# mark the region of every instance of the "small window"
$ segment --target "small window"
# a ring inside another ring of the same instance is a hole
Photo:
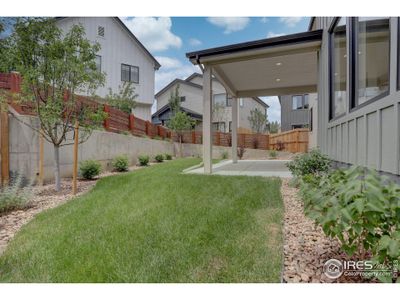
[[[229,121],[229,132],[232,132],[232,121]]]
[[[292,96],[292,109],[295,110],[303,109],[303,95],[296,95]]]
[[[121,64],[121,81],[137,83],[139,83],[139,67],[125,64]]]
[[[225,122],[214,122],[212,123],[213,131],[225,132]]]
[[[220,93],[222,94],[216,94],[213,96],[214,100],[214,104],[218,104],[222,106],[226,106],[227,100],[227,95],[224,93]]]
[[[180,102],[185,102],[186,101],[186,97],[185,96],[181,96],[180,98]]]
[[[102,57],[98,55],[97,54],[95,60],[96,64],[96,68],[98,72],[101,72],[101,67]]]
[[[225,132],[225,122],[220,122],[219,125],[219,131],[221,132]]]
[[[243,99],[244,98],[241,98],[239,99],[240,107],[243,107],[244,106]]]
[[[105,35],[105,30],[103,26],[98,26],[98,36],[104,37]]]
[[[212,125],[213,131],[218,131],[219,127],[219,123],[217,122],[213,122]]]
[[[292,127],[292,129],[297,129],[304,128],[307,126],[303,124],[293,124]]]

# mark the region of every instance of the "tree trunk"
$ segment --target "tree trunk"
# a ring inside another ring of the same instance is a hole
[[[60,170],[59,153],[59,149],[60,147],[58,145],[54,145],[54,170],[55,184],[55,188],[58,193],[61,189],[60,174]]]
[[[180,157],[182,158],[183,157],[182,142],[182,135],[179,136],[180,140]]]

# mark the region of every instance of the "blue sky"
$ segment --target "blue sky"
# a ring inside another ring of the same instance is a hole
[[[151,17],[127,17],[121,18],[130,29],[159,61],[162,66],[156,73],[156,92],[176,78],[184,79],[194,72],[200,72],[198,68],[190,63],[184,54],[188,52],[225,45],[260,39],[304,31],[306,31],[309,23],[309,17],[212,17],[163,17],[159,18]],[[277,97],[266,97],[262,99],[270,105],[268,113],[270,121],[280,121],[280,107]]]

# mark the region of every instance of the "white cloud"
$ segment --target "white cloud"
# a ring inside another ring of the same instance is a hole
[[[249,23],[251,18],[247,17],[210,17],[206,19],[212,24],[215,25],[224,29],[224,34],[228,34],[232,32],[243,30]]]
[[[162,66],[155,74],[155,87],[156,93],[176,78],[183,79],[187,78],[190,75],[195,72],[202,73],[198,66],[195,66],[189,63],[184,63],[177,59],[169,57],[163,56],[157,56],[156,58]]]
[[[281,122],[281,108],[278,97],[277,96],[274,96],[270,97],[260,97],[261,99],[269,105],[269,107],[267,111],[268,116],[268,120],[269,122],[276,121]]]
[[[262,17],[260,20],[261,23],[266,23],[270,20],[266,17]]]
[[[280,22],[285,24],[286,26],[290,27],[294,27],[304,18],[302,17],[281,17],[279,20]]]
[[[201,41],[195,38],[190,38],[189,40],[189,44],[192,46],[199,46],[203,43]]]
[[[286,35],[286,33],[275,33],[271,31],[269,31],[267,35],[267,38],[271,38],[281,36]]]
[[[144,45],[149,51],[163,51],[168,49],[172,47],[175,48],[180,48],[182,44],[182,41],[180,37],[171,32],[172,23],[171,18],[167,17],[161,17],[157,18],[153,17],[140,17],[128,18],[126,17],[121,19],[125,24],[137,37]]]

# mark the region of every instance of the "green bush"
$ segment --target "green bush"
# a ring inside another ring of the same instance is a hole
[[[0,188],[0,213],[2,213],[14,210],[26,208],[27,207],[32,196],[31,190],[31,186],[22,187],[22,176],[18,175],[9,185],[5,185],[4,187]]]
[[[317,149],[313,149],[308,153],[296,156],[293,161],[285,164],[295,177],[301,177],[305,175],[312,174],[316,176],[322,175],[328,172],[330,168],[331,161],[327,156],[323,154]]]
[[[115,157],[112,163],[114,170],[115,170],[119,172],[124,172],[128,171],[129,167],[129,160],[127,156],[128,155],[122,155]]]
[[[221,155],[221,159],[223,160],[228,158],[228,152],[227,151],[223,151]]]
[[[347,170],[336,170],[330,174],[326,174],[320,177],[305,174],[300,181],[300,190],[305,206],[305,214],[321,226],[327,236],[337,238],[340,242],[343,250],[350,256],[357,253],[362,261],[366,259],[366,255],[371,255],[374,262],[389,265],[400,258],[400,186],[379,175],[374,171],[358,167],[353,167]],[[382,281],[393,281],[390,277],[377,277]]]
[[[98,161],[94,160],[86,160],[81,162],[80,161],[79,167],[81,176],[86,179],[92,179],[100,174],[102,169],[101,165]]]
[[[150,163],[149,162],[150,159],[148,155],[142,155],[138,157],[139,162],[140,166],[146,166]]]
[[[172,160],[172,155],[167,153],[165,155],[165,160]]]
[[[270,150],[269,153],[269,157],[272,158],[276,158],[277,156],[278,155],[276,150]]]
[[[164,158],[164,156],[162,154],[158,154],[155,156],[155,160],[160,163],[161,162],[163,162]]]

